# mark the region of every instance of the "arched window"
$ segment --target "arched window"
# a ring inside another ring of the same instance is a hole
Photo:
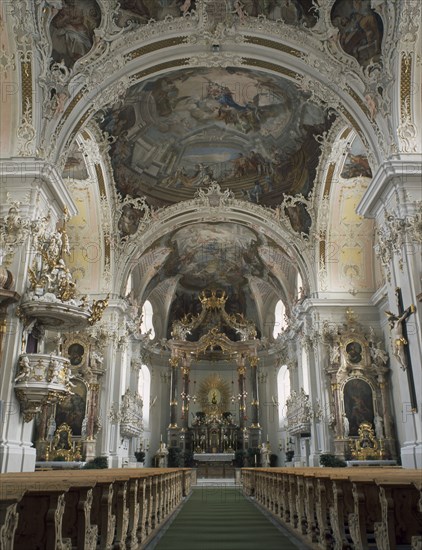
[[[146,365],[142,365],[142,366],[139,372],[138,385],[138,392],[141,397],[143,401],[143,425],[145,430],[149,429],[150,398],[151,380],[151,375],[149,370]]]
[[[277,378],[278,400],[279,420],[280,428],[285,423],[286,417],[286,402],[290,394],[290,374],[286,364],[280,367]]]
[[[150,340],[154,339],[155,335],[153,324],[153,310],[152,305],[147,299],[144,303],[142,310],[142,318],[141,329],[143,334],[146,334],[150,329]]]
[[[296,294],[297,298],[302,298],[304,291],[303,284],[303,280],[301,276],[300,272],[297,273],[296,286]]]
[[[127,296],[131,293],[133,286],[133,281],[132,274],[130,274],[127,280],[126,288],[125,292],[125,296]]]
[[[285,306],[282,300],[279,300],[276,305],[275,310],[275,320],[274,324],[273,337],[276,338],[280,334],[281,334],[286,327],[285,311]]]
[[[310,390],[309,371],[308,359],[308,355],[305,349],[306,348],[302,348],[302,387],[306,394],[309,394]]]

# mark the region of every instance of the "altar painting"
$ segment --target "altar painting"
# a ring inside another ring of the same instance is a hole
[[[59,426],[64,423],[68,424],[72,430],[72,434],[76,436],[81,436],[82,423],[86,413],[86,387],[84,383],[76,379],[72,379],[72,381],[75,385],[72,389],[73,394],[65,398],[62,402],[57,405],[55,420],[56,420],[56,425]]]
[[[373,395],[372,390],[369,384],[363,380],[357,378],[348,381],[344,387],[344,406],[346,415],[349,421],[350,430],[349,433],[350,436],[358,436],[359,425],[363,422],[370,422],[373,426],[374,418]]]

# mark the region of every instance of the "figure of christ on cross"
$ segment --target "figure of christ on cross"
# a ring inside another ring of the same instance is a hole
[[[384,312],[387,316],[393,340],[393,354],[397,359],[402,369],[407,372],[412,409],[417,410],[417,405],[410,354],[409,349],[406,321],[416,310],[415,306],[413,303],[404,311],[401,290],[400,288],[396,288],[396,292],[398,307],[398,314],[396,315],[389,311]]]

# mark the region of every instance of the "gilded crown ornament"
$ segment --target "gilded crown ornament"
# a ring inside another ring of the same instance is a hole
[[[210,290],[206,290],[202,291],[199,295],[199,299],[204,309],[222,309],[224,306],[228,298],[226,292],[220,289],[214,289]]]

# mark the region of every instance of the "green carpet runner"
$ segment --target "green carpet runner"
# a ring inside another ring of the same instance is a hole
[[[288,538],[272,523],[265,516],[254,504],[246,499],[238,488],[215,488],[205,487],[194,489],[192,494],[156,545],[154,550],[238,550],[296,550],[303,547],[299,542],[295,544]]]

